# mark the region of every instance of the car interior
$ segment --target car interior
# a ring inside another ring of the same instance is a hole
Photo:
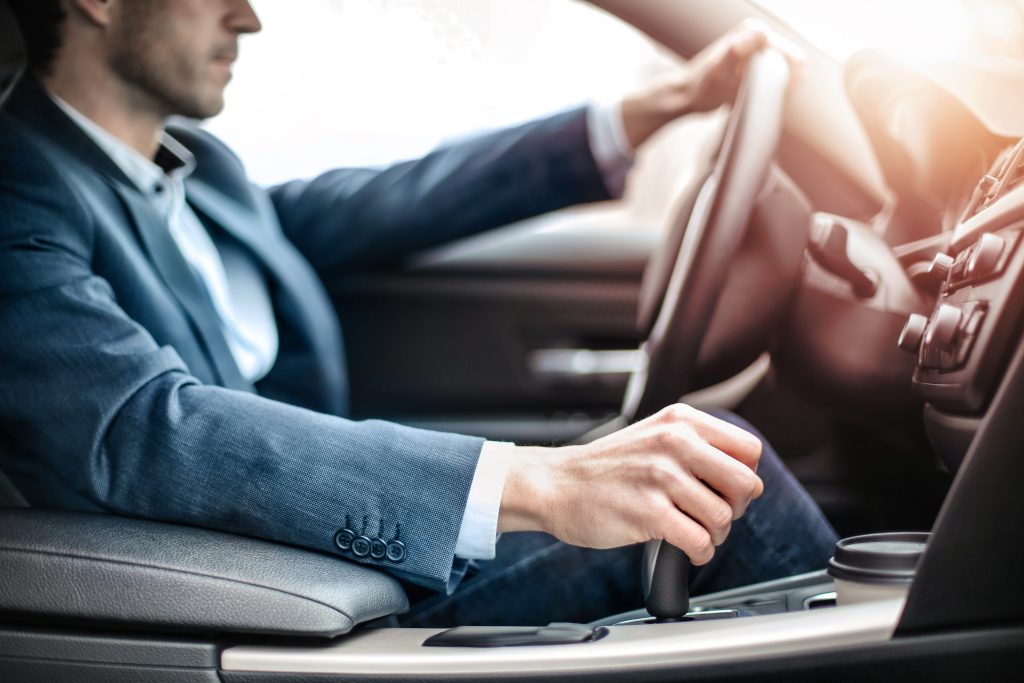
[[[638,575],[637,592],[672,603],[679,614],[661,619],[652,607],[587,623],[515,628],[482,625],[447,630],[399,628],[394,618],[410,604],[398,581],[385,574],[335,556],[209,530],[123,517],[34,509],[0,472],[0,680],[295,682],[469,680],[807,681],[994,678],[1019,669],[1024,651],[1024,509],[1015,484],[1024,479],[1024,158],[1024,59],[957,51],[925,66],[883,50],[865,50],[839,61],[760,2],[739,0],[589,0],[601,13],[631,26],[684,60],[745,19],[757,18],[801,48],[807,60],[794,86],[786,58],[770,49],[751,61],[735,105],[706,127],[690,180],[675,189],[657,240],[618,230],[588,230],[586,211],[558,231],[532,220],[419,254],[409,262],[338,277],[330,292],[346,333],[354,415],[532,445],[587,442],[680,400],[699,407],[732,409],[760,428],[844,538],[883,532],[928,532],[902,595],[855,602],[841,599],[838,572],[827,569],[695,597],[672,593],[687,565],[653,545]],[[0,0],[0,100],[23,69],[16,28]]]

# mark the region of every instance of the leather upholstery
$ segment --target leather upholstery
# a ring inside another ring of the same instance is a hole
[[[408,601],[399,583],[388,575],[328,556],[248,538],[182,526],[96,514],[0,508],[0,615],[14,615],[66,625],[77,620],[191,633],[245,633],[330,637],[348,632],[357,624],[408,609]]]
[[[5,0],[0,0],[0,104],[2,104],[21,71],[23,66],[23,52],[16,25]]]

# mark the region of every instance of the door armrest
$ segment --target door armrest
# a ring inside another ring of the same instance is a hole
[[[297,636],[331,637],[346,633],[359,623],[408,610],[407,598],[398,581],[386,574],[337,558],[287,546],[214,531],[107,515],[0,507],[0,618],[22,618],[65,625],[75,621],[191,633],[252,633]]]

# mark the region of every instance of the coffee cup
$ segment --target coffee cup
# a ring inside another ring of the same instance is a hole
[[[901,598],[905,597],[913,580],[917,565],[926,547],[930,534],[922,532],[898,532],[862,535],[842,539],[836,543],[835,552],[828,565],[828,573],[834,578],[837,605],[842,606],[874,601]]]

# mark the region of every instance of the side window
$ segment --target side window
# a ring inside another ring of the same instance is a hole
[[[423,154],[445,140],[479,130],[511,124],[586,102],[616,98],[677,64],[666,51],[617,18],[578,0],[307,0],[299,4],[259,0],[252,2],[264,25],[262,34],[244,37],[224,113],[207,124],[239,152],[255,182],[269,184],[312,175],[337,166],[378,165]],[[631,177],[626,202],[604,208],[632,225],[656,223],[685,178],[688,148],[702,138],[706,122],[666,131],[644,150]],[[628,206],[637,216],[622,215]]]

